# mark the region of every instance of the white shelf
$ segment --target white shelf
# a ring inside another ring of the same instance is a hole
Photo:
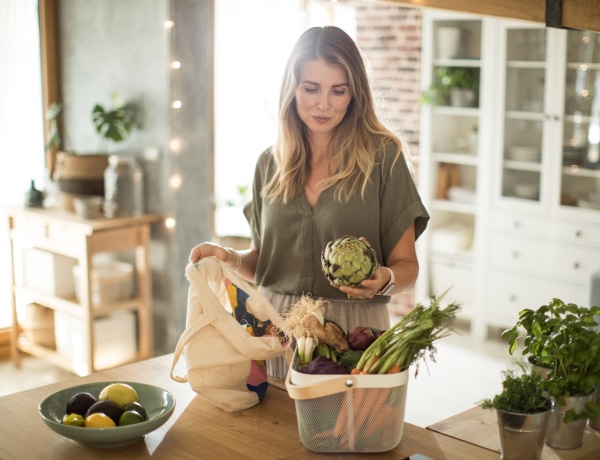
[[[435,161],[441,163],[448,163],[460,165],[473,166],[477,166],[478,162],[478,158],[475,154],[463,153],[440,152],[438,153],[433,153],[432,158]]]

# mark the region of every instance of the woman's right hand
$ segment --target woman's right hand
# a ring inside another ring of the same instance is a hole
[[[192,249],[189,256],[189,263],[196,263],[201,259],[207,257],[214,256],[223,261],[223,262],[227,262],[228,256],[231,257],[229,252],[222,246],[214,243],[208,242],[203,242]]]

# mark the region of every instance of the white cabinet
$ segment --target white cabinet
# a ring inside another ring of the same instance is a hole
[[[477,307],[480,295],[473,287],[483,283],[483,259],[479,256],[484,243],[485,214],[479,211],[486,208],[482,191],[488,188],[491,153],[484,140],[491,135],[492,121],[484,119],[483,114],[490,110],[490,97],[485,95],[492,90],[488,83],[492,77],[491,58],[482,51],[491,45],[493,21],[479,17],[427,10],[424,14],[421,82],[424,94],[453,71],[468,72],[478,76],[476,87],[477,92],[471,105],[449,97],[422,105],[419,165],[419,185],[424,202],[431,214],[431,224],[418,246],[422,268],[417,287],[417,298],[421,300],[432,295],[438,296],[450,289],[443,300],[461,302],[462,311],[459,316],[473,321],[481,312]],[[453,36],[458,38],[457,44],[450,46],[448,42]]]
[[[461,59],[440,61],[436,56],[435,32],[441,27],[465,25],[470,41],[474,30],[479,32],[480,56],[471,56],[469,62],[480,67],[481,75],[478,109],[464,109],[425,105],[422,111],[420,158],[420,186],[433,219],[419,255],[429,269],[421,281],[422,295],[440,294],[443,285],[458,284],[455,300],[465,304],[464,316],[470,320],[472,332],[483,337],[489,326],[504,327],[513,325],[521,308],[538,308],[553,297],[586,305],[590,275],[600,268],[600,34],[547,28],[532,23],[432,12],[424,17],[423,89],[427,88],[434,76],[437,65],[468,65]],[[477,123],[479,133],[476,152],[455,151],[464,144],[465,129],[473,122]],[[458,227],[472,231],[472,245],[457,251],[453,246]],[[474,191],[469,203],[454,199],[448,188],[458,185],[459,191],[466,187]],[[445,257],[445,272],[439,269],[441,255]],[[465,256],[473,268],[470,272],[464,269]],[[449,179],[439,179],[447,169]]]

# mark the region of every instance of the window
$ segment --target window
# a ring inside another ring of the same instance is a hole
[[[6,0],[0,3],[0,83],[0,206],[23,205],[24,199],[30,180],[35,180],[37,188],[43,188],[44,176],[44,150],[42,97],[40,63],[38,8],[38,0]],[[8,238],[2,225],[0,232],[0,305],[0,328],[9,326],[11,322],[9,303],[8,271],[9,267],[6,255]]]

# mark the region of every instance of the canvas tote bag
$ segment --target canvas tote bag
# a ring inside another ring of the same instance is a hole
[[[214,257],[208,257],[195,264],[187,264],[186,277],[190,283],[187,308],[186,328],[179,339],[174,354],[170,377],[177,382],[189,382],[192,389],[200,395],[226,411],[235,411],[252,407],[260,401],[268,385],[264,360],[281,356],[286,352],[288,343],[280,330],[284,320],[266,298],[251,285],[239,276],[225,263]],[[175,367],[182,355],[185,359],[186,375],[175,375]]]

